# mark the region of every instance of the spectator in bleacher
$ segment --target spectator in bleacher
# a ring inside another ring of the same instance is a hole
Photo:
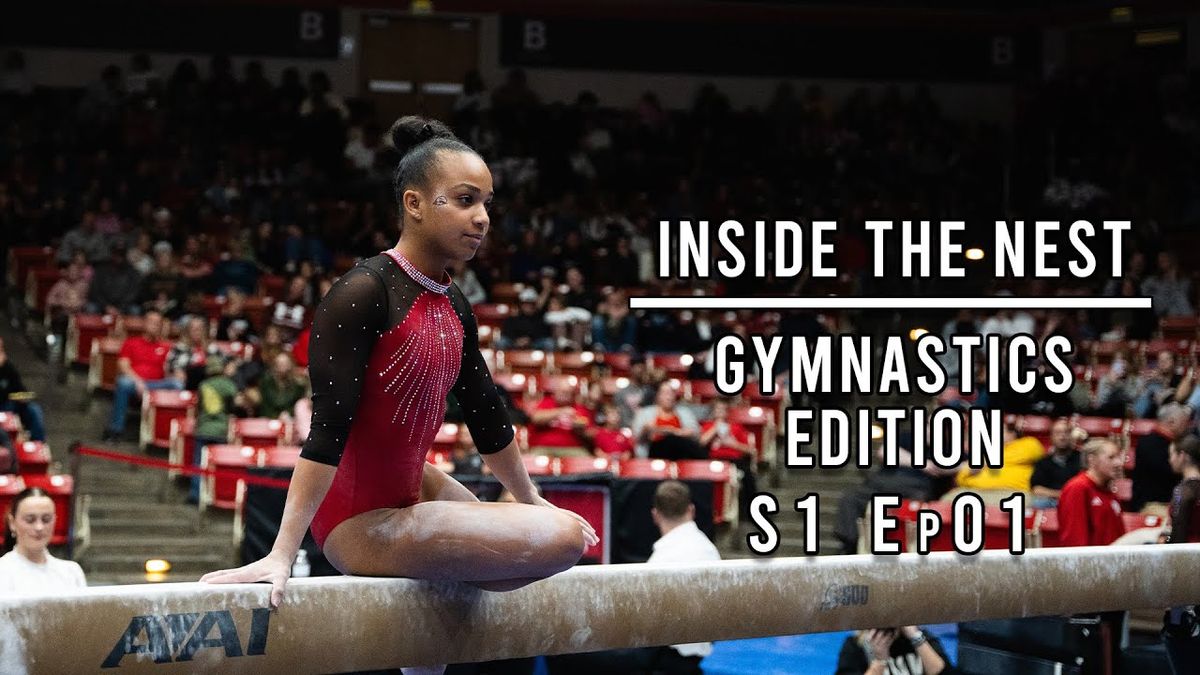
[[[883,675],[905,673],[912,675],[947,675],[955,669],[949,665],[950,660],[942,644],[936,637],[925,632],[916,626],[905,626],[899,629],[875,629],[858,631],[844,639],[838,659],[836,675]]]
[[[743,515],[748,513],[749,500],[757,493],[755,466],[757,459],[757,449],[751,443],[749,431],[741,424],[728,418],[732,403],[729,399],[719,398],[712,403],[712,418],[701,423],[700,444],[707,449],[709,457],[733,463],[738,469],[740,476],[739,496]]]
[[[46,297],[46,311],[49,315],[53,331],[60,335],[64,335],[69,317],[84,310],[87,300],[90,285],[91,271],[82,252],[76,252],[70,263],[63,270],[63,276],[52,285]]]
[[[1123,358],[1116,358],[1112,363],[1108,372],[1101,377],[1095,398],[1094,414],[1101,416],[1125,418],[1128,414],[1130,408],[1137,399],[1138,386],[1137,379],[1129,373],[1128,363]]]
[[[470,433],[469,427],[465,424],[459,424],[457,437],[451,452],[451,459],[453,466],[453,473],[460,474],[478,475],[485,472],[486,466],[481,456],[478,452]]]
[[[155,309],[168,318],[176,318],[181,315],[186,288],[186,282],[175,263],[171,243],[164,241],[160,241],[153,246],[153,268],[143,277],[139,297],[143,310]]]
[[[151,252],[152,242],[149,234],[143,230],[134,235],[126,257],[132,266],[142,278],[149,274],[155,267],[155,259]]]
[[[577,385],[572,385],[569,379],[563,377],[530,410],[529,444],[531,453],[558,456],[581,456],[589,454],[593,423],[591,411],[577,402]]]
[[[258,416],[272,418],[291,418],[296,404],[307,395],[307,385],[298,375],[295,364],[290,354],[279,351],[272,360],[270,369],[262,377],[257,386],[258,408]]]
[[[224,304],[217,325],[215,339],[222,341],[249,341],[256,336],[253,326],[245,309],[247,294],[238,288],[229,288],[226,294]]]
[[[185,280],[193,287],[204,288],[213,271],[213,266],[204,254],[200,238],[195,235],[188,235],[184,241],[183,251],[179,259],[178,269]]]
[[[93,314],[104,313],[114,315],[130,314],[137,315],[143,313],[138,301],[141,282],[141,277],[127,259],[124,242],[117,241],[111,246],[109,258],[106,262],[97,265],[89,291],[87,311]]]
[[[631,351],[636,348],[637,332],[637,320],[630,313],[627,298],[623,290],[615,290],[606,298],[600,302],[592,321],[592,349],[608,352]]]
[[[1077,446],[1079,441],[1086,438],[1086,432],[1078,429],[1078,437],[1070,422],[1066,418],[1055,420],[1051,428],[1051,447],[1049,453],[1035,464],[1030,483],[1033,498],[1032,507],[1043,509],[1056,507],[1063,486],[1082,470],[1082,458]]]
[[[1119,444],[1107,439],[1099,438],[1088,441],[1083,447],[1082,452],[1086,469],[1067,482],[1062,489],[1057,509],[1058,513],[1060,542],[1062,546],[1104,546],[1110,544],[1126,532],[1120,506],[1112,490],[1113,483],[1121,474],[1124,458]]]
[[[1157,413],[1159,406],[1169,401],[1184,403],[1188,401],[1193,387],[1191,370],[1186,373],[1177,371],[1175,353],[1169,350],[1163,350],[1157,356],[1154,368],[1140,378],[1140,392],[1134,404],[1134,415],[1139,418],[1153,418]]]
[[[621,417],[617,406],[612,403],[606,403],[601,409],[600,427],[596,428],[593,440],[594,446],[594,454],[599,457],[604,457],[615,460],[621,460],[633,457],[634,451],[634,445],[630,435],[621,425]]]
[[[454,261],[448,270],[455,282],[471,305],[487,302],[487,291],[474,270],[463,261]]]
[[[178,339],[172,346],[166,360],[165,371],[168,375],[184,382],[184,388],[194,391],[206,374],[205,366],[208,356],[208,322],[200,317],[190,317],[185,323]]]
[[[238,368],[238,359],[214,353],[206,363],[206,378],[199,384],[195,426],[193,463],[197,467],[201,466],[203,448],[210,444],[228,443],[230,423],[238,407],[245,407],[245,398],[232,378]],[[192,478],[188,502],[194,504],[198,502],[201,480],[198,475]]]
[[[1036,463],[1045,456],[1046,450],[1040,441],[1032,436],[1022,436],[1018,434],[1015,423],[1005,421],[1003,430],[1002,466],[993,468],[989,467],[974,468],[964,467],[959,470],[956,479],[956,487],[974,490],[997,490],[1009,493],[1014,491],[1027,492],[1031,491],[1031,479]]]
[[[32,441],[45,441],[44,415],[40,406],[33,398],[33,393],[26,388],[16,367],[8,357],[3,338],[0,338],[0,411],[16,413],[29,433]]]
[[[1160,406],[1156,428],[1149,434],[1138,439],[1135,449],[1134,466],[1130,475],[1132,482],[1132,496],[1126,508],[1133,512],[1140,512],[1150,504],[1156,505],[1151,508],[1161,512],[1170,501],[1176,479],[1170,463],[1170,446],[1176,439],[1182,439],[1192,428],[1192,410],[1187,406],[1172,402]]]
[[[97,232],[118,239],[124,240],[127,249],[133,243],[127,239],[123,229],[122,219],[114,210],[114,205],[111,197],[103,196],[99,201],[95,216],[95,225]]]
[[[165,338],[165,328],[162,315],[156,311],[146,312],[143,334],[128,337],[124,340],[118,356],[118,375],[114,392],[112,414],[103,435],[104,440],[116,440],[123,436],[130,399],[136,395],[139,401],[148,390],[169,389],[182,389],[184,384],[180,377],[166,372],[166,362],[171,346]]]
[[[1163,251],[1158,254],[1158,274],[1148,277],[1142,284],[1141,289],[1142,295],[1151,296],[1154,311],[1161,317],[1185,317],[1192,316],[1194,312],[1191,302],[1191,280],[1180,271],[1177,257],[1173,252]]]
[[[518,312],[506,318],[502,324],[501,335],[498,345],[501,349],[532,349],[553,350],[554,346],[549,327],[543,319],[542,312],[537,308],[538,292],[531,288],[524,288],[518,296]]]
[[[5,515],[6,523],[5,549],[9,549],[0,559],[0,598],[23,594],[46,595],[64,595],[87,586],[85,576],[78,563],[57,558],[48,552],[48,546],[55,530],[56,510],[53,500],[43,488],[30,487],[15,495]]]
[[[691,411],[678,405],[678,394],[671,382],[663,382],[657,389],[655,403],[639,410],[633,422],[632,428],[638,443],[636,451],[638,456],[668,459],[701,459],[707,457],[707,451],[699,444],[700,426]]]
[[[72,261],[76,253],[82,253],[89,263],[95,264],[107,261],[110,247],[113,242],[105,235],[96,230],[95,222],[96,216],[94,211],[88,210],[83,212],[79,225],[65,233],[58,247],[56,254],[56,260],[61,264],[66,264]]]
[[[260,273],[259,269],[253,258],[252,242],[240,239],[231,243],[230,248],[222,253],[212,272],[212,282],[217,292],[227,292],[236,288],[247,295],[252,295],[255,291]]]
[[[549,298],[543,318],[550,331],[556,349],[562,351],[575,351],[581,349],[585,343],[585,337],[591,325],[592,314],[588,310],[574,306],[567,306],[565,296],[554,292]]]
[[[1183,478],[1173,490],[1169,513],[1171,526],[1170,543],[1200,543],[1200,438],[1193,434],[1189,434],[1173,443],[1171,450],[1171,465],[1173,470]]]
[[[309,280],[297,274],[290,279],[284,293],[284,297],[275,304],[272,317],[274,323],[294,329],[303,327],[308,307],[314,306],[313,298],[315,293]]]

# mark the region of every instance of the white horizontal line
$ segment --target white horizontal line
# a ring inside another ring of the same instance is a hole
[[[412,93],[414,84],[410,81],[388,80],[370,80],[368,84],[368,90],[373,93]]]
[[[741,297],[653,297],[639,296],[629,298],[630,309],[721,309],[726,310],[749,309],[879,309],[902,310],[925,309],[1061,309],[1067,310],[1088,309],[1152,309],[1151,297],[1068,297],[1036,298],[1006,297]]]

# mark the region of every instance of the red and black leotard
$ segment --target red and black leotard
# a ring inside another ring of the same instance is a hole
[[[355,515],[379,508],[410,506],[419,500],[425,457],[444,418],[447,395],[452,391],[463,409],[472,437],[481,454],[498,452],[509,444],[515,434],[505,407],[478,348],[477,326],[468,301],[447,276],[440,284],[426,277],[393,249],[361,263],[336,283],[317,308],[310,340],[309,369],[313,393],[313,420],[301,457],[337,467],[335,478],[310,527],[319,546],[336,525]]]

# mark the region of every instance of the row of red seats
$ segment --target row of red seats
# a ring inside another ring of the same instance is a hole
[[[1126,451],[1126,470],[1134,468],[1136,460],[1136,447],[1140,439],[1158,430],[1157,421],[1150,419],[1132,419],[1075,415],[1068,418],[1072,425],[1080,428],[1091,437],[1106,437],[1119,442]],[[1022,435],[1035,437],[1047,447],[1051,445],[1051,430],[1056,419],[1048,416],[1028,415],[1020,416],[1011,414],[1006,417],[1006,421],[1013,422]]]

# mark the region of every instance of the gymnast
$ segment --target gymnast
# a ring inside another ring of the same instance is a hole
[[[277,607],[304,534],[309,527],[330,562],[343,574],[462,581],[493,591],[510,590],[570,568],[598,538],[584,518],[553,506],[540,496],[524,468],[509,417],[480,352],[475,318],[466,298],[444,270],[454,262],[473,258],[488,231],[493,182],[485,161],[440,122],[410,116],[399,119],[387,135],[401,156],[393,184],[400,207],[400,240],[394,248],[362,262],[338,281],[318,306],[312,328],[309,367],[313,393],[313,423],[291,481],[279,532],[269,556],[240,568],[207,573],[200,581],[211,583],[271,582],[271,607]],[[480,503],[470,491],[424,459],[442,423],[450,391],[462,406],[471,435],[490,470],[515,497],[518,503]]]

